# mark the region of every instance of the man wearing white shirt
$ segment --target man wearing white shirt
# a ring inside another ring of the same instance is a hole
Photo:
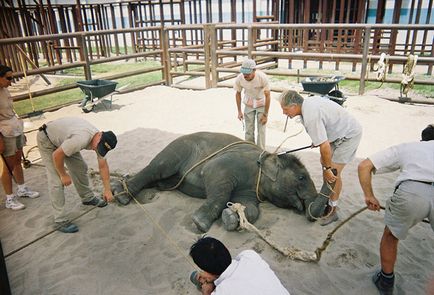
[[[381,294],[393,294],[394,284],[394,266],[397,258],[398,242],[406,238],[409,230],[415,225],[426,218],[430,221],[431,227],[434,232],[434,126],[430,125],[422,131],[422,141],[399,144],[374,154],[361,162],[358,167],[359,180],[364,194],[365,202],[369,210],[380,211],[380,204],[374,193],[372,185],[372,173],[379,174],[400,170],[400,172],[395,183],[393,196],[387,200],[384,219],[385,226],[380,245],[381,270],[375,273],[372,279]]]
[[[190,278],[203,295],[237,295],[241,294],[258,295],[289,295],[289,293],[285,288],[266,262],[254,250],[244,250],[232,260],[228,249],[217,239],[210,237],[205,237],[198,240],[190,249],[190,255],[197,266],[203,270],[202,272],[193,272]]]

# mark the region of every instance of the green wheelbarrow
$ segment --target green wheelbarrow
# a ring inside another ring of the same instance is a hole
[[[95,105],[110,97],[110,109],[112,105],[112,96],[120,92],[115,90],[118,83],[113,81],[107,80],[97,79],[95,80],[88,80],[80,81],[76,82],[79,87],[85,95],[85,96],[81,102],[80,105],[84,113],[89,113],[94,109]]]
[[[332,76],[330,77],[308,77],[301,82],[304,91],[309,93],[318,94],[322,95],[337,103],[341,105],[345,102],[346,98],[343,94],[339,89],[339,82],[346,78],[342,76]]]

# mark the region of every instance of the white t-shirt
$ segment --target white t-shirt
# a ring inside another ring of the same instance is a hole
[[[284,287],[273,271],[265,261],[253,250],[245,250],[240,253],[232,262],[229,266],[214,283],[216,287],[212,294],[215,295],[239,295],[243,294],[256,295],[289,295],[289,293]]]
[[[47,123],[47,127],[46,131],[51,142],[57,147],[62,147],[64,154],[69,157],[74,154],[79,152],[84,149],[91,149],[90,143],[94,135],[99,132],[98,129],[88,122],[80,118],[66,117]]]
[[[301,110],[302,114],[302,122],[308,134],[311,138],[314,145],[317,146],[326,141],[333,142],[338,139],[343,138],[351,138],[362,133],[362,128],[359,122],[342,107],[336,103],[324,97],[319,96],[305,97]]]
[[[0,132],[3,136],[8,137],[15,137],[23,134],[24,127],[23,124],[23,120],[19,119],[13,109],[13,101],[8,90],[5,88],[0,88]]]
[[[400,173],[396,181],[396,185],[405,180],[411,180],[427,182],[434,182],[434,140],[429,141],[415,142],[401,144],[390,147],[382,151],[376,153],[369,157],[373,164],[378,174],[396,171],[400,169]]]
[[[270,91],[269,82],[267,76],[262,72],[256,69],[255,73],[255,77],[250,81],[245,80],[243,73],[238,75],[235,81],[234,88],[237,92],[241,92],[244,88],[244,93],[243,102],[245,105],[253,108],[257,108],[261,107],[265,105],[265,96],[264,91]]]

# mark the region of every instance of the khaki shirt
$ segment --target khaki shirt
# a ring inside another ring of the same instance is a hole
[[[92,149],[90,145],[92,139],[95,134],[99,132],[98,129],[88,122],[80,118],[70,117],[60,118],[46,124],[47,127],[46,132],[51,142],[57,147],[61,147],[67,157],[79,152],[84,149],[90,150]]]
[[[18,136],[22,134],[24,129],[23,122],[22,120],[18,118],[13,108],[13,101],[8,90],[5,88],[0,88],[0,132],[3,136],[8,137],[14,137]]]

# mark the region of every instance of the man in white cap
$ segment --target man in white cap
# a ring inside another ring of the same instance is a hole
[[[261,71],[256,69],[256,64],[254,60],[250,59],[246,59],[242,64],[240,71],[241,73],[236,77],[234,88],[236,91],[236,101],[238,113],[238,120],[245,120],[245,140],[248,141],[255,142],[255,119],[256,117],[257,138],[256,143],[260,148],[265,149],[265,141],[266,125],[268,118],[268,112],[270,104],[270,88],[267,76]],[[241,109],[241,94],[243,88],[244,90],[244,95],[243,102],[245,106],[244,109],[244,113]]]

